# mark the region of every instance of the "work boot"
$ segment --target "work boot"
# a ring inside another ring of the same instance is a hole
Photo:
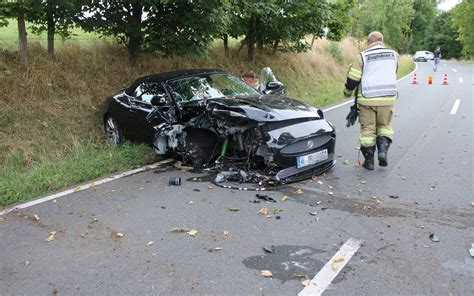
[[[374,160],[375,146],[372,146],[368,147],[362,146],[361,149],[361,151],[365,159],[364,163],[361,165],[368,170],[374,170]]]
[[[387,137],[383,136],[379,136],[376,138],[376,142],[378,151],[378,155],[379,165],[382,166],[387,166],[388,164],[387,156],[388,150],[392,142],[392,140]]]

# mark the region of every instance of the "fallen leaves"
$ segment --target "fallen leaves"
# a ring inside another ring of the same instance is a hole
[[[47,242],[50,242],[56,239],[55,238],[56,231],[51,231],[50,234],[46,239]]]
[[[227,236],[231,233],[227,230],[224,230],[223,233],[224,236]]]
[[[154,245],[154,241],[151,241],[147,242],[146,246],[149,246]]]
[[[193,229],[189,230],[191,231],[185,232],[190,236],[195,237],[198,232],[197,230]]]
[[[115,231],[112,233],[112,237],[113,236],[117,238],[122,238],[126,235],[124,233]]]
[[[191,231],[191,229],[186,227],[174,227],[170,229],[169,232],[174,233],[186,233],[190,231]]]
[[[209,184],[208,184],[207,188],[209,189],[213,189],[215,187],[213,185]]]
[[[213,248],[209,248],[208,251],[209,252],[215,252],[223,250],[223,248],[221,247],[217,247]]]
[[[279,208],[276,208],[272,209],[272,212],[275,214],[277,214],[284,211],[284,210]]]
[[[240,211],[240,208],[231,207],[227,209],[229,210],[228,211],[232,212],[236,212]]]
[[[266,277],[272,277],[273,275],[271,271],[267,270],[261,270],[261,276]]]
[[[373,195],[372,200],[373,202],[377,204],[380,204],[381,202],[379,198],[380,197],[374,196]]]
[[[307,280],[302,281],[302,285],[306,287],[310,285],[311,285],[311,280],[309,279],[305,279]]]
[[[285,201],[288,200],[289,197],[285,195],[284,195],[279,199],[283,202]]]
[[[261,208],[258,212],[258,214],[267,215],[268,215],[268,208],[262,207],[264,208]]]
[[[295,191],[295,194],[299,195],[303,195],[304,193],[302,189],[301,188],[297,188]]]
[[[356,167],[360,167],[360,165],[361,165],[359,160],[355,160],[354,165]]]
[[[336,272],[337,272],[339,268],[339,264],[337,264],[344,261],[344,257],[342,256],[337,256],[334,260],[331,265],[333,271]]]
[[[349,164],[349,160],[345,160],[341,163],[344,165],[348,165]]]
[[[81,191],[83,189],[79,186],[73,189],[75,190],[72,190],[76,193]]]
[[[40,219],[40,217],[36,214],[33,215],[34,220],[39,221]]]

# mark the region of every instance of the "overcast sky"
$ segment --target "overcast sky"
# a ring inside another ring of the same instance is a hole
[[[452,9],[456,4],[461,2],[461,0],[440,0],[438,6],[438,8],[444,11],[446,11]]]

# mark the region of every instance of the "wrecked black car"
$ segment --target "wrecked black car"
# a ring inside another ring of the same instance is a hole
[[[239,78],[219,69],[194,69],[169,72],[139,78],[129,87],[108,98],[105,112],[103,118],[106,133],[112,144],[119,144],[125,140],[137,141],[151,144],[156,152],[161,155],[169,154],[180,157],[184,163],[197,167],[215,168],[219,171],[228,170],[251,172],[255,175],[282,183],[307,178],[321,173],[334,166],[335,130],[331,123],[325,120],[321,110],[310,105],[283,95],[281,82],[275,80],[274,75],[267,75],[272,81],[261,78],[258,91],[245,83]]]

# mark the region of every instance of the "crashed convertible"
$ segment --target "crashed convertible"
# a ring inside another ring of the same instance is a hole
[[[199,69],[175,71],[142,77],[137,80],[129,87],[108,98],[103,118],[106,133],[112,144],[118,144],[127,139],[151,144],[156,152],[161,155],[170,154],[178,156],[186,163],[196,167],[214,168],[218,171],[240,171],[241,181],[256,181],[251,178],[282,183],[295,181],[319,174],[334,166],[335,130],[331,123],[324,119],[322,111],[312,106],[285,96],[280,82],[276,80],[270,69],[266,78],[261,77],[259,91],[244,83],[241,79],[221,70],[215,69]]]

